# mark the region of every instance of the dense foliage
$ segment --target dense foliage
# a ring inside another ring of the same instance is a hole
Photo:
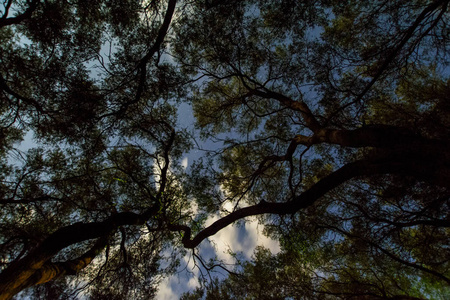
[[[195,1],[157,0],[87,1],[5,0],[0,8],[0,281],[0,299],[11,299],[15,294],[47,299],[148,299],[154,297],[161,279],[177,270],[179,256],[189,250],[202,263],[197,251],[200,243],[220,230],[250,216],[259,216],[267,235],[280,241],[281,252],[275,255],[263,248],[256,249],[253,261],[241,262],[226,280],[214,279],[183,298],[240,299],[332,299],[341,298],[444,299],[450,284],[450,150],[449,0],[372,1],[210,0]],[[214,145],[186,169],[181,162],[197,148]],[[20,141],[33,135],[33,146],[26,151],[19,147]],[[184,127],[191,107],[195,117],[195,127]],[[206,227],[205,220],[220,214],[220,219]],[[224,211],[224,205],[231,204],[233,211]]]

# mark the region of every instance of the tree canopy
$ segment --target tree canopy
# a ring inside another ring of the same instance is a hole
[[[183,296],[187,299],[427,299],[443,299],[450,291],[450,67],[449,0],[333,1],[251,0],[245,1],[119,0],[101,1],[5,0],[0,7],[0,299],[10,299],[16,295],[53,299],[141,299],[154,298],[161,279],[177,270],[179,255],[191,251],[200,264],[205,263],[198,255],[199,245],[225,227],[257,215],[266,235],[280,241],[281,253],[273,254],[265,248],[257,248],[252,261],[240,262],[226,279],[212,279],[199,289]],[[181,159],[210,144],[214,144],[186,169]],[[188,118],[186,108],[192,108],[196,126],[182,127],[182,120]],[[33,147],[25,151],[18,146],[25,137],[33,136]],[[213,224],[205,225],[208,218],[220,216]],[[233,211],[223,210],[230,203]]]

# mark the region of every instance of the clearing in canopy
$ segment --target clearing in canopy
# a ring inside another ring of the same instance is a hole
[[[188,254],[201,272],[201,287],[182,296],[186,299],[446,299],[450,292],[450,0],[318,0],[251,0],[247,1],[227,0],[106,0],[3,0],[0,7],[0,299],[150,299],[156,296],[162,280],[179,272],[182,258]],[[235,266],[204,258],[200,247],[223,228],[244,223],[256,217],[266,236],[280,242],[279,254],[258,246],[251,260],[242,260],[237,252]]]

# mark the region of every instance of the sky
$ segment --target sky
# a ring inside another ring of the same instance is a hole
[[[228,226],[200,244],[197,250],[201,257],[206,261],[215,257],[219,260],[231,266],[229,270],[232,270],[232,264],[236,262],[230,253],[240,253],[244,259],[250,260],[256,247],[261,246],[270,249],[274,255],[280,251],[279,241],[271,239],[262,234],[263,226],[258,224],[257,217],[247,218],[244,226],[238,226],[234,225]],[[177,299],[185,292],[191,291],[199,286],[198,277],[201,271],[194,264],[191,251],[180,262],[179,273],[163,280],[160,286],[156,299],[166,300],[173,299]],[[219,145],[210,141],[209,142],[198,140],[198,146],[204,150],[194,149],[185,155],[181,162],[182,166],[189,171],[189,166],[195,160],[203,156],[206,150],[215,150]],[[194,118],[191,106],[185,103],[180,105],[178,112],[178,125],[190,131],[194,129]],[[220,211],[233,211],[233,205],[229,202],[225,202]],[[220,218],[220,215],[216,215],[206,220],[205,228]],[[225,277],[227,272],[217,269],[218,273],[213,273],[214,276]]]
[[[245,223],[241,223],[241,227],[232,225],[226,227],[200,244],[197,250],[202,258],[207,261],[211,258],[215,257],[226,265],[230,265],[230,270],[235,261],[232,253],[238,253],[243,258],[248,260],[252,258],[254,251],[257,246],[263,246],[269,249],[275,254],[280,251],[280,246],[278,240],[273,240],[263,235],[263,226],[258,224],[256,218],[247,218]],[[180,297],[182,293],[194,290],[199,285],[197,277],[200,276],[203,270],[198,268],[194,263],[191,251],[188,251],[186,256],[182,257],[178,274],[162,279],[156,299],[176,299]],[[180,163],[183,168],[188,171],[193,162],[205,154],[204,149],[215,150],[220,145],[211,141],[209,142],[198,140],[198,147],[185,154]],[[179,106],[178,117],[178,126],[194,133],[194,119],[191,106],[187,103],[183,103]],[[19,147],[20,151],[25,151],[37,145],[32,140],[33,133],[29,132]],[[224,215],[215,214],[208,219],[204,227],[208,226]],[[220,211],[232,211],[233,207],[230,202],[226,202]],[[161,57],[162,62],[173,63],[170,55],[166,54]],[[313,28],[310,33],[312,37],[320,35],[320,28]],[[109,48],[105,44],[101,51],[106,59]],[[223,270],[222,272],[213,274],[224,277],[227,275]],[[27,43],[26,39],[22,38],[21,43]],[[92,76],[98,75],[93,69]],[[444,71],[450,74],[449,68]],[[311,94],[311,99],[316,94]]]
[[[252,257],[254,251],[257,246],[263,246],[271,250],[274,255],[280,251],[279,242],[262,235],[263,226],[259,225],[256,218],[247,218],[247,222],[242,227],[234,226],[228,226],[200,244],[199,249],[201,256],[206,260],[215,255],[226,264],[232,265],[235,261],[230,252],[242,254],[242,257],[248,260]],[[199,284],[196,277],[199,276],[199,269],[194,266],[190,251],[183,259],[181,263],[180,270],[185,268],[191,272],[183,271],[179,274],[177,274],[165,279],[160,286],[156,299],[166,300],[177,299],[185,292],[194,290]],[[219,219],[219,215],[207,220],[205,227]],[[227,202],[224,208],[228,210],[232,209],[231,203]],[[224,271],[220,273],[225,276]]]
[[[256,247],[261,246],[270,249],[273,254],[279,253],[280,249],[279,242],[263,235],[263,226],[258,224],[256,217],[251,217],[246,219],[245,225],[241,226],[231,225],[223,229],[208,239],[203,241],[196,250],[205,261],[215,257],[226,265],[230,265],[231,271],[235,262],[233,257],[230,253],[240,254],[241,257],[247,260],[251,259]],[[181,259],[181,263],[176,274],[162,280],[157,294],[156,299],[167,300],[178,299],[183,293],[192,291],[199,286],[198,278],[200,271],[194,264],[192,254],[190,251]],[[184,103],[180,105],[178,113],[178,125],[189,130],[193,130],[195,120],[190,105]],[[181,166],[188,171],[191,163],[205,154],[204,150],[194,149],[182,157]],[[30,130],[25,136],[23,141],[17,145],[17,149],[24,152],[38,145],[33,140],[33,134]],[[213,150],[219,146],[211,142],[204,142],[198,141],[201,148],[207,150]],[[210,274],[222,278],[226,277],[226,272],[218,268]],[[216,215],[207,219],[204,227],[208,226],[219,219],[221,215]],[[220,211],[233,211],[233,205],[229,202],[226,202]]]
[[[271,250],[274,254],[280,251],[280,247],[278,241],[269,238],[263,235],[263,226],[259,225],[256,218],[248,218],[243,226],[228,226],[217,233],[207,240],[203,241],[197,249],[203,259],[208,260],[215,257],[226,264],[230,264],[232,269],[232,265],[235,261],[230,252],[240,254],[242,258],[251,259],[255,249],[258,246],[263,246]],[[188,252],[186,256],[181,259],[181,264],[179,268],[179,273],[163,280],[159,288],[156,299],[176,299],[180,297],[182,293],[194,290],[199,284],[197,278],[200,274],[200,270],[194,265],[192,253]],[[178,113],[178,126],[193,131],[194,121],[191,105],[184,103],[180,105]],[[193,149],[181,160],[181,165],[188,171],[192,162],[205,154],[203,150],[197,149]],[[28,132],[21,143],[16,148],[24,153],[37,145],[33,140],[33,132]],[[211,142],[200,142],[199,148],[213,150],[219,146]],[[217,220],[222,216],[216,215],[206,220],[205,228]],[[232,211],[233,207],[231,203],[227,202],[222,209],[228,211]],[[168,63],[172,62],[170,55],[164,55],[161,60]],[[108,45],[102,46],[103,58],[107,57]],[[213,273],[217,276],[226,277],[225,271],[218,273]],[[94,67],[92,69],[92,76],[98,75]],[[24,45],[29,42],[23,37],[21,41]]]

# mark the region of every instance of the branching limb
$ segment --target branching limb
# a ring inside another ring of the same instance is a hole
[[[13,1],[8,1],[5,11],[3,15],[0,19],[0,28],[10,25],[14,24],[18,24],[24,20],[27,19],[31,18],[32,13],[36,10],[37,7],[40,2],[39,0],[34,0],[30,1],[27,1],[27,2],[29,6],[28,7],[23,13],[11,18],[7,18],[8,12],[11,6],[12,2]]]
[[[319,181],[309,189],[293,199],[292,201],[280,203],[269,203],[263,200],[257,204],[237,210],[220,219],[201,231],[191,240],[191,228],[185,225],[169,225],[169,230],[176,231],[184,231],[182,242],[186,248],[195,248],[205,239],[238,220],[246,217],[265,214],[275,214],[279,215],[292,214],[315,203],[321,197],[328,192],[345,182],[357,176],[396,172],[401,172],[405,169],[402,163],[388,160],[387,161],[377,160],[361,160],[347,164]]]
[[[114,215],[102,222],[78,223],[61,228],[56,231],[47,238],[36,248],[23,258],[13,263],[0,274],[0,295],[5,299],[9,299],[21,290],[22,285],[38,270],[42,268],[53,256],[63,249],[71,245],[84,241],[108,236],[120,226],[127,225],[144,225],[147,220],[158,212],[159,207],[155,206],[150,208],[142,214],[138,214],[130,212],[123,212]]]
[[[40,113],[45,113],[45,111],[41,104],[36,101],[36,100],[29,98],[23,96],[12,90],[7,84],[4,78],[0,75],[0,90],[1,90],[12,96],[17,99],[25,103],[33,106]]]
[[[127,107],[140,101],[144,88],[147,76],[147,65],[151,58],[160,50],[167,33],[174,14],[177,0],[169,0],[168,5],[164,19],[163,23],[160,28],[157,36],[155,41],[146,54],[139,62],[137,68],[139,71],[139,82],[135,96],[132,102],[127,102],[121,109],[121,111],[126,111]]]
[[[31,276],[29,277],[27,281],[23,283],[22,289],[32,286],[45,283],[65,275],[75,275],[90,264],[95,257],[107,246],[108,237],[104,236],[97,240],[91,249],[79,257],[65,262],[59,262],[55,263],[49,262],[46,263]]]
[[[414,175],[420,178],[426,178],[438,184],[447,185],[450,174],[443,174],[438,164],[442,164],[439,157],[435,156],[429,157],[418,152],[405,153],[404,151],[390,151],[383,153],[374,153],[371,158],[368,158],[349,163],[320,180],[310,188],[288,202],[276,203],[270,203],[263,200],[260,203],[237,210],[218,220],[198,233],[195,237],[191,239],[191,229],[185,225],[169,225],[169,230],[176,231],[184,231],[182,242],[186,248],[195,248],[205,239],[238,220],[246,217],[265,214],[273,214],[280,215],[293,214],[312,205],[325,194],[342,184],[350,180],[359,176],[382,174],[399,174]]]
[[[450,278],[449,278],[438,272],[422,265],[419,263],[406,260],[386,249],[380,245],[363,237],[353,234],[341,229],[334,226],[329,227],[333,229],[344,235],[354,239],[360,239],[381,252],[393,260],[407,266],[421,271],[432,275],[444,281],[448,284],[450,284]]]
[[[358,95],[355,100],[352,101],[339,108],[338,110],[329,116],[326,123],[343,110],[352,105],[359,102],[367,93],[378,80],[388,67],[394,60],[406,44],[412,37],[417,29],[428,16],[439,8],[441,7],[441,11],[436,20],[425,32],[429,32],[433,27],[435,27],[442,16],[447,10],[448,5],[450,1],[448,0],[437,0],[432,3],[426,7],[416,19],[415,21],[408,29],[404,34],[402,38],[398,43],[396,47],[388,54],[386,58],[380,66],[375,74],[370,81],[365,87]],[[422,39],[425,35],[421,35]]]

